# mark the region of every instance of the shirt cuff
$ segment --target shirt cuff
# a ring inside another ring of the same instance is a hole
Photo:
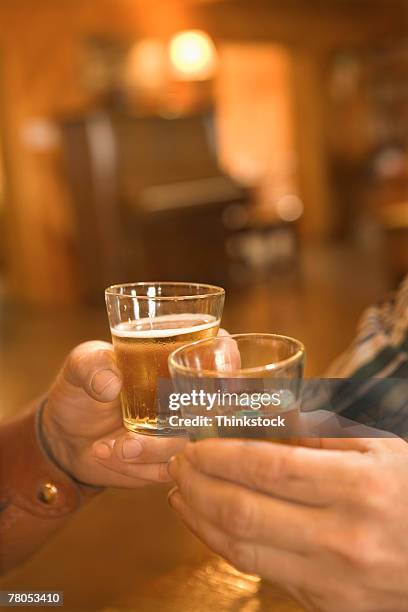
[[[10,505],[15,506],[38,517],[47,518],[61,518],[77,510],[85,500],[99,493],[103,488],[90,486],[77,482],[55,464],[47,454],[39,438],[39,430],[37,420],[37,410],[30,409],[9,422],[0,424],[0,511],[5,509]]]

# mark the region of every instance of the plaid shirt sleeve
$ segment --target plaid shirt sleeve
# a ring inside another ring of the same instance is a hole
[[[349,348],[335,361],[325,374],[327,378],[370,377],[377,377],[381,378],[390,377],[404,378],[408,376],[408,275],[401,284],[397,292],[388,296],[383,300],[367,309],[364,313],[359,323],[356,337]]]
[[[330,390],[325,402],[317,401],[313,407],[327,408],[336,413],[367,425],[392,432],[403,437],[408,437],[408,275],[397,291],[366,310],[359,323],[356,337],[350,346],[331,366],[325,374]]]

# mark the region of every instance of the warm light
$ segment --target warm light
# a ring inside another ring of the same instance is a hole
[[[124,77],[127,84],[131,87],[135,86],[147,89],[152,89],[159,88],[165,82],[166,74],[166,51],[164,43],[157,39],[146,38],[133,45],[128,54],[127,60],[124,69]]]
[[[292,222],[298,219],[302,216],[304,208],[303,203],[297,195],[291,194],[287,194],[282,197],[276,202],[276,211],[278,215],[283,221]]]
[[[211,39],[205,32],[198,30],[191,30],[178,33],[171,39],[169,48],[171,68],[174,77],[180,80],[202,80],[209,79],[214,76],[217,64],[217,54],[214,44]]]

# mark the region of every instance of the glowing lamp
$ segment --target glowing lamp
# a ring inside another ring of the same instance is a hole
[[[173,77],[178,80],[189,81],[204,80],[212,78],[215,73],[217,65],[217,53],[213,42],[209,36],[204,32],[199,30],[191,30],[181,32],[172,37],[169,44],[170,66]]]

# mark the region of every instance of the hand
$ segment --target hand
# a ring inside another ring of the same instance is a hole
[[[396,612],[408,609],[408,588],[406,580],[408,565],[408,444],[400,439],[337,439],[321,439],[321,448],[293,447],[265,442],[211,439],[186,445],[183,453],[170,462],[169,471],[178,486],[169,494],[169,502],[191,530],[214,550],[244,572],[256,573],[284,587],[308,609],[329,612]]]
[[[185,443],[184,438],[161,438],[128,432],[122,425],[122,415],[118,397],[121,387],[120,375],[115,365],[112,346],[107,342],[92,341],[80,345],[71,352],[50,391],[43,415],[43,431],[52,452],[60,465],[74,477],[84,483],[105,486],[134,488],[152,482],[167,482],[171,480],[167,470],[167,462],[170,457],[181,450]]]

